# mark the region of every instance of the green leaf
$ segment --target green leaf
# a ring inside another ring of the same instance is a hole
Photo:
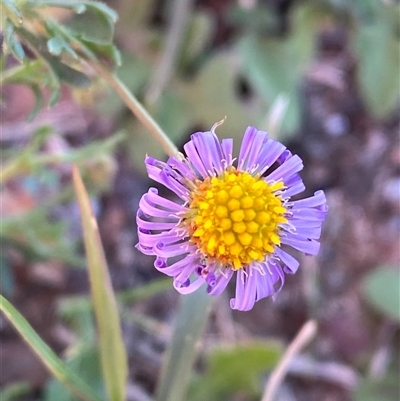
[[[61,7],[68,8],[73,10],[77,13],[79,14],[85,12],[86,8],[86,1],[72,0],[74,1],[68,0],[29,0],[26,2],[28,7]]]
[[[75,166],[73,172],[73,177],[74,185],[81,213],[81,217],[91,288],[91,292],[98,330],[100,352],[102,369],[108,395],[111,401],[121,401],[125,400],[125,396],[127,376],[127,358],[121,330],[117,304],[111,283],[96,221],[92,211],[89,198],[78,170]]]
[[[97,349],[92,346],[78,343],[78,345],[68,350],[68,359],[67,364],[68,368],[76,372],[79,372],[81,378],[100,396],[101,396],[105,393],[104,384],[102,380],[100,357]],[[75,398],[60,385],[60,383],[55,380],[51,380],[47,385],[44,392],[44,401],[75,401]]]
[[[107,43],[105,44],[92,42],[81,39],[81,43],[91,52],[98,57],[105,58],[111,62],[113,67],[120,66],[122,64],[121,55],[117,47],[111,43]]]
[[[388,375],[381,381],[369,379],[364,379],[359,385],[355,393],[354,401],[398,401],[400,392],[400,384],[399,379],[398,372],[394,373],[394,372]]]
[[[31,390],[31,386],[26,382],[16,382],[18,383],[14,383],[6,385],[0,390],[0,400],[3,401],[17,401],[28,394]]]
[[[79,398],[86,401],[102,401],[99,397],[71,370],[66,366],[39,336],[20,313],[0,294],[0,309],[27,343],[37,355],[47,368],[55,377],[72,391]]]
[[[135,303],[166,291],[171,288],[172,285],[170,277],[165,279],[159,279],[143,285],[139,287],[123,291],[116,293],[117,300],[124,303]],[[70,317],[79,312],[91,310],[92,306],[91,300],[87,297],[83,296],[74,296],[60,299],[58,305],[61,316]]]
[[[193,82],[189,83],[185,87],[177,89],[177,93],[183,97],[185,106],[182,110],[182,113],[188,113],[190,109],[190,115],[192,124],[204,126],[204,129],[209,129],[216,122],[227,116],[226,122],[218,129],[220,138],[224,136],[225,131],[229,137],[241,136],[246,127],[246,123],[249,119],[244,110],[243,104],[238,100],[236,92],[236,84],[238,75],[234,67],[234,55],[226,53],[219,53],[208,61],[200,71]]]
[[[23,65],[18,65],[14,67],[8,69],[2,72],[0,79],[1,84],[22,84],[29,85],[33,84],[38,85],[44,82],[46,77],[46,73],[44,64],[42,60],[35,60],[31,61],[25,61]]]
[[[187,398],[187,391],[192,373],[194,363],[198,349],[198,344],[204,331],[213,298],[203,288],[181,297],[181,304],[178,312],[173,334],[165,354],[161,374],[156,393],[155,401],[184,401],[192,398]]]
[[[282,347],[279,343],[272,341],[267,341],[259,340],[254,342],[238,344],[234,346],[218,346],[217,348],[210,350],[206,360],[207,370],[203,377],[199,378],[193,383],[192,392],[189,399],[193,401],[200,401],[206,398],[215,400],[220,399],[228,399],[234,394],[238,392],[248,395],[250,397],[260,397],[262,390],[262,384],[261,375],[274,367],[279,360],[283,352]]]
[[[15,5],[13,1],[9,0],[1,0],[2,10],[10,21],[16,26],[21,26],[23,22],[23,17],[21,13],[17,7]]]
[[[72,50],[68,43],[65,41],[63,37],[59,35],[56,35],[52,37],[47,41],[47,47],[49,51],[52,55],[59,56],[61,55],[62,51],[66,51],[70,54],[75,57],[77,57],[76,53]]]
[[[47,55],[44,57],[58,77],[59,79],[76,87],[81,88],[85,88],[90,86],[91,82],[89,78],[83,73],[70,67],[63,63],[56,57],[49,55]]]
[[[354,49],[358,58],[358,72],[357,77],[359,86],[371,113],[377,118],[385,118],[390,112],[394,110],[400,98],[399,84],[400,78],[399,60],[400,58],[400,43],[391,30],[390,20],[383,16],[373,23],[366,25],[361,25],[356,32],[353,42]]]
[[[400,273],[397,266],[389,267],[391,266],[385,266],[377,269],[368,274],[363,283],[363,291],[366,298],[374,308],[388,317],[397,321],[400,321]]]
[[[58,57],[51,55],[47,50],[47,44],[45,40],[37,37],[27,30],[23,28],[16,29],[16,31],[23,39],[27,41],[34,52],[44,60],[50,68],[51,71],[49,84],[53,90],[51,101],[48,102],[52,104],[51,102],[58,98],[58,90],[60,85],[60,81],[64,81],[76,87],[86,87],[90,85],[91,81],[85,74],[68,66],[60,61]]]
[[[195,12],[188,23],[187,33],[184,37],[182,45],[181,55],[182,61],[181,61],[184,66],[189,65],[197,60],[200,55],[211,42],[215,29],[215,25],[211,16],[202,12]]]
[[[16,36],[13,24],[7,19],[5,23],[4,34],[4,43],[3,48],[6,54],[10,52],[21,62],[23,62],[25,58],[25,53],[21,45]]]
[[[238,43],[238,50],[241,57],[242,70],[251,85],[269,107],[281,95],[288,97],[288,105],[285,117],[282,123],[282,131],[287,135],[293,133],[298,128],[300,121],[300,101],[298,92],[301,81],[312,59],[314,49],[315,33],[322,21],[327,21],[329,17],[326,11],[311,4],[302,4],[294,9],[292,13],[291,30],[290,35],[284,39],[268,38],[247,34]]]
[[[7,295],[11,295],[14,291],[15,285],[13,270],[10,265],[6,257],[2,255],[0,255],[0,273],[1,281],[0,286],[1,292]],[[3,242],[3,246],[5,245]]]
[[[86,9],[85,13],[76,15],[69,24],[69,28],[78,36],[83,40],[101,44],[106,44],[112,42],[114,34],[114,25],[117,19],[117,14],[102,3],[86,3]]]
[[[39,113],[43,107],[44,105],[44,100],[43,95],[40,89],[37,85],[31,85],[31,89],[35,97],[35,103],[34,107],[28,116],[27,121],[32,121]]]
[[[56,222],[48,216],[48,211],[40,208],[31,212],[10,217],[3,217],[0,231],[3,243],[7,240],[15,249],[26,248],[30,253],[29,257],[38,260],[57,260],[74,265],[79,265],[81,260],[77,255],[77,251],[73,242],[67,237],[67,228],[64,222]]]
[[[39,86],[43,85],[47,78],[46,75],[46,69],[42,60],[35,60],[33,61],[25,61],[23,65],[16,66],[5,71],[1,74],[0,81],[3,84],[20,84],[27,85],[32,91],[35,97],[35,105],[28,117],[28,121],[32,121],[44,106],[44,99]]]

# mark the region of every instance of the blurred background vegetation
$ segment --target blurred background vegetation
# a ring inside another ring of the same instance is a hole
[[[164,350],[169,341],[178,298],[170,283],[153,268],[152,261],[135,250],[136,238],[135,215],[140,197],[150,184],[143,169],[145,153],[165,160],[164,151],[88,64],[79,64],[67,40],[80,39],[89,60],[92,51],[101,56],[145,106],[179,148],[195,130],[206,130],[227,115],[226,123],[217,130],[221,137],[233,137],[238,144],[247,124],[267,130],[305,160],[304,179],[309,192],[325,189],[331,213],[324,227],[321,252],[317,259],[302,258],[300,272],[289,279],[276,301],[262,300],[249,313],[231,312],[227,305],[232,288],[214,305],[188,400],[243,401],[259,400],[266,377],[305,320],[315,317],[321,330],[307,352],[293,360],[278,399],[282,401],[376,401],[396,401],[399,395],[399,293],[400,181],[399,108],[400,48],[399,3],[393,0],[230,0],[120,0],[105,2],[120,15],[114,29],[115,14],[87,6],[85,12],[78,8],[47,7],[43,0],[32,6],[32,19],[26,31],[7,21],[2,25],[1,92],[1,293],[8,297],[39,333],[100,395],[104,392],[89,297],[78,208],[71,185],[71,165],[78,164],[91,196],[120,309],[123,335],[129,358],[128,401],[151,401]],[[46,373],[45,369],[1,315],[0,400],[72,401],[76,398]],[[63,25],[78,35],[72,39],[61,29]],[[32,30],[38,33],[38,43],[28,35]],[[114,34],[118,51],[109,43]],[[7,8],[7,16],[19,17]],[[11,0],[0,3],[10,8]]]

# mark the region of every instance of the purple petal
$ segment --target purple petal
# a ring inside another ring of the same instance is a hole
[[[248,146],[251,144],[246,144],[246,158],[242,160],[239,158],[239,164],[241,169],[248,170],[248,171],[253,170],[256,165],[260,153],[264,144],[268,141],[268,136],[267,132],[263,131],[257,131],[252,135],[251,146]]]
[[[194,142],[192,140],[190,141],[184,145],[184,149],[186,153],[187,157],[190,162],[194,167],[202,178],[205,178],[209,176],[209,175],[199,155],[195,146]]]
[[[289,198],[293,196],[303,192],[305,190],[305,186],[303,182],[298,174],[297,173],[294,177],[296,178],[293,183],[294,184],[288,184],[286,181],[285,184],[288,188],[284,193],[283,195],[285,198]]]
[[[320,239],[322,227],[320,223],[319,226],[315,227],[307,227],[299,228],[301,227],[296,227],[296,233],[292,234],[295,235],[300,239]]]
[[[174,281],[178,287],[180,285],[182,286],[190,277],[198,265],[198,263],[193,263],[194,261],[193,259],[192,263],[187,263],[183,268],[179,274],[174,277]]]
[[[233,139],[231,138],[226,138],[228,139],[223,139],[221,143],[222,151],[223,149],[224,158],[227,162],[228,165],[231,165],[233,161]]]
[[[204,278],[200,277],[198,277],[195,281],[190,283],[188,286],[182,287],[180,283],[176,283],[174,279],[174,281],[173,284],[175,288],[179,293],[184,294],[188,294],[193,292],[197,290],[200,286],[204,284],[205,282]]]
[[[171,156],[168,160],[167,163],[172,167],[179,172],[179,174],[191,180],[195,180],[197,178],[193,171],[190,169],[186,160],[182,161],[177,159],[176,158]]]
[[[281,237],[281,242],[284,244],[292,246],[292,247],[309,255],[317,255],[319,251],[320,245],[320,243],[314,240],[305,240],[296,238],[288,234],[288,236],[286,237]]]
[[[217,283],[216,284],[209,292],[210,295],[218,295],[222,293],[226,287],[233,275],[233,271],[232,269],[228,269],[223,273],[225,274],[220,274],[217,279]]]
[[[262,175],[267,169],[271,167],[273,163],[277,161],[281,154],[285,151],[286,147],[281,143],[269,138],[263,147],[261,152],[259,153],[258,158],[255,163],[259,165],[259,168],[256,172]]]
[[[159,182],[172,191],[182,199],[186,201],[189,200],[190,196],[190,192],[188,188],[186,187],[174,177],[171,171],[172,170],[164,169],[160,172],[159,176],[160,180]]]
[[[303,167],[303,163],[299,156],[294,155],[286,161],[270,174],[266,177],[267,181],[277,181],[282,180],[286,185],[286,181],[291,178],[291,176],[299,171],[301,171]]]
[[[211,157],[213,168],[216,171],[221,174],[224,168],[222,161],[224,158],[223,151],[220,143],[217,137],[214,133],[210,132],[209,134],[207,131],[207,135],[204,135],[203,139],[203,143],[206,147]]]
[[[327,212],[328,211],[322,211],[315,208],[308,208],[306,209],[291,209],[291,211],[293,219],[303,219],[309,221],[321,221],[321,222],[326,218]]]
[[[208,136],[208,132],[199,132],[191,135],[191,139],[195,146],[203,164],[209,174],[208,175],[214,171],[212,158],[211,151],[207,148],[211,145]]]
[[[292,202],[293,204],[293,208],[299,209],[301,208],[305,208],[318,207],[326,204],[326,197],[323,191],[321,190],[316,192],[313,196]]]
[[[144,215],[144,214],[141,209],[139,209],[137,215],[136,221],[138,226],[141,230],[152,230],[156,231],[165,230],[170,230],[177,226],[178,220],[177,218],[175,222],[160,222],[148,221],[143,219]]]
[[[230,299],[230,304],[231,308],[239,310],[244,311],[250,310],[254,305],[256,296],[256,275],[254,274],[245,273],[244,268],[238,270],[237,274],[236,289],[235,298]]]
[[[253,146],[253,140],[257,133],[257,129],[253,127],[249,126],[248,126],[245,131],[242,141],[239,154],[238,161],[238,169],[241,170],[245,169],[246,161],[247,159],[252,146]]]
[[[176,242],[182,239],[180,237],[174,232],[164,232],[156,234],[151,233],[147,230],[143,230],[143,232],[139,227],[138,232],[139,241],[142,246],[150,248],[154,248],[155,244],[160,241],[172,242]]]
[[[186,266],[192,265],[194,270],[198,264],[198,257],[193,255],[188,255],[180,260],[168,266],[168,259],[166,258],[157,257],[154,265],[156,269],[165,274],[169,276],[177,276],[183,271]]]
[[[285,272],[292,274],[294,274],[297,270],[299,266],[299,261],[298,261],[293,257],[278,247],[276,247],[275,252],[275,253],[287,268]]]
[[[252,273],[255,277],[256,283],[256,297],[255,301],[259,300],[272,295],[276,292],[274,285],[279,279],[283,274],[279,274],[278,269],[281,268],[277,265],[273,264],[269,264],[269,261],[262,264],[267,266],[260,270],[254,268]]]
[[[166,239],[162,239],[154,244],[154,252],[157,256],[166,258],[178,256],[195,251],[195,246],[187,241],[182,241],[180,237],[178,242],[172,242],[172,239],[169,243]]]

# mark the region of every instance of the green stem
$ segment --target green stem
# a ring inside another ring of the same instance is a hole
[[[173,143],[147,111],[117,76],[108,71],[99,64],[95,62],[90,62],[90,64],[94,69],[116,92],[142,124],[146,127],[156,140],[160,143],[167,154],[176,157],[181,158],[179,151]]]
[[[155,401],[183,401],[187,400],[187,392],[192,374],[192,370],[199,347],[199,342],[204,331],[213,299],[213,297],[206,293],[204,289],[200,289],[191,294],[187,295],[181,297],[181,303],[170,342],[166,351],[156,394]]]

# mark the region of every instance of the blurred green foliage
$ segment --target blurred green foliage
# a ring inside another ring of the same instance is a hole
[[[389,318],[399,322],[400,320],[400,272],[397,266],[381,266],[366,276],[363,282],[363,291],[367,301],[379,312]]]
[[[201,401],[206,399],[215,400],[226,400],[236,394],[256,399],[261,396],[264,387],[262,376],[274,367],[282,355],[282,347],[280,343],[272,341],[259,340],[255,340],[247,343],[239,343],[232,346],[225,346],[221,345],[208,351],[205,362],[206,366],[206,370],[203,375],[194,379],[188,399],[192,401]]]
[[[104,3],[94,1],[30,0],[16,2],[12,0],[1,0],[1,5],[4,12],[1,16],[4,38],[3,49],[6,55],[10,53],[23,64],[19,67],[15,67],[2,74],[1,83],[24,84],[31,88],[36,98],[36,106],[29,118],[34,119],[43,104],[43,97],[40,89],[47,86],[51,91],[49,105],[54,105],[59,100],[61,93],[61,86],[63,82],[76,87],[86,87],[90,86],[90,79],[82,70],[82,60],[95,60],[99,57],[105,57],[115,65],[120,63],[119,52],[113,44],[114,26],[118,15]],[[61,24],[47,12],[49,8],[61,8],[66,9],[74,13],[73,17],[69,18],[66,25]],[[21,41],[35,56],[35,61],[31,61],[23,47]]]
[[[383,380],[371,379],[363,379],[355,393],[355,401],[397,401],[400,393],[400,386],[398,372],[393,371],[388,374]]]
[[[285,99],[285,107],[275,136],[285,138],[296,133],[302,117],[299,91],[308,68],[315,59],[317,34],[337,24],[348,33],[350,50],[354,51],[358,60],[356,77],[364,100],[374,116],[384,119],[399,103],[399,32],[397,20],[399,5],[372,0],[348,2],[340,0],[309,1],[295,3],[289,11],[287,33],[279,32],[279,18],[275,11],[260,2],[253,8],[244,8],[235,3],[227,8],[226,21],[235,32],[229,42],[222,48],[213,48],[213,36],[218,28],[216,19],[203,9],[196,9],[189,15],[183,41],[178,55],[177,67],[157,103],[147,105],[151,113],[171,139],[179,146],[194,127],[208,129],[215,122],[227,115],[227,122],[218,130],[221,137],[232,137],[239,142],[243,131],[249,122],[262,128],[270,128],[266,111],[274,105],[278,99]],[[36,105],[29,118],[33,118],[46,102],[42,94],[42,87],[51,88],[50,105],[58,101],[62,81],[80,87],[90,84],[88,71],[82,60],[108,62],[112,68],[121,65],[116,71],[132,92],[140,96],[145,95],[151,81],[155,63],[163,54],[165,28],[149,23],[154,12],[155,2],[119,2],[118,9],[121,18],[116,26],[117,36],[132,43],[136,51],[124,50],[122,59],[113,43],[114,27],[118,14],[101,2],[48,0],[15,2],[8,0],[3,2],[4,51],[12,54],[23,63],[3,69],[2,84],[21,84],[29,86],[36,96]],[[132,156],[132,163],[137,170],[144,172],[143,158],[147,152],[155,157],[164,158],[163,151],[142,125],[124,114],[124,104],[114,93],[107,93],[103,100],[91,105],[101,112],[118,119],[118,128],[132,132],[135,139],[124,141]],[[112,156],[114,147],[110,141],[102,144],[94,142],[85,149],[77,149],[66,155],[50,158],[40,154],[39,147],[33,148],[27,146],[24,152],[6,159],[5,167],[13,169],[15,174],[43,174],[45,170],[51,170],[54,163],[75,162],[86,159],[101,152],[105,157]],[[59,6],[69,13],[60,24],[52,12]],[[158,12],[164,20],[168,20],[172,2],[166,2]],[[249,86],[251,98],[243,98],[240,92],[240,82],[244,79]],[[46,212],[35,219],[35,227],[40,227],[39,220],[46,222]],[[104,94],[105,90],[91,78],[95,91]],[[62,230],[52,234],[54,238],[66,238]],[[26,57],[26,49],[34,53],[34,57]],[[9,231],[22,234],[15,225]],[[73,249],[67,247],[64,256]],[[18,221],[24,222],[22,215]]]
[[[76,248],[77,239],[68,234],[68,222],[55,219],[50,212],[54,207],[72,201],[71,187],[62,182],[60,168],[75,162],[80,166],[94,196],[106,189],[112,180],[117,147],[122,145],[129,151],[134,169],[144,171],[143,157],[148,152],[154,157],[165,158],[163,150],[140,124],[125,113],[125,104],[114,94],[107,91],[94,76],[87,63],[100,62],[113,68],[134,94],[144,99],[153,77],[152,73],[164,50],[165,26],[151,23],[156,1],[120,1],[117,5],[120,19],[116,26],[117,14],[103,3],[95,1],[31,0],[0,0],[3,37],[2,73],[0,78],[2,85],[23,85],[32,89],[36,102],[28,118],[33,120],[46,104],[54,106],[60,98],[63,84],[86,90],[89,86],[102,100],[92,100],[89,106],[114,119],[118,131],[105,140],[95,140],[55,155],[42,150],[51,135],[59,135],[51,126],[32,131],[22,147],[2,149],[2,191],[9,181],[16,182],[34,197],[36,207],[15,215],[3,215],[0,234],[4,248],[18,250],[30,263],[40,260],[59,260],[68,265],[81,267],[84,263]],[[318,33],[338,25],[348,35],[348,47],[356,59],[356,81],[364,103],[374,118],[384,120],[398,107],[400,70],[398,64],[400,31],[398,25],[399,3],[374,0],[310,0],[295,2],[289,11],[287,32],[280,32],[278,14],[261,2],[249,10],[234,2],[228,6],[226,21],[233,33],[223,46],[215,46],[214,35],[218,29],[218,20],[206,10],[197,8],[190,13],[174,71],[156,104],[146,104],[151,113],[174,142],[179,145],[194,128],[209,129],[213,123],[227,116],[226,124],[218,129],[222,137],[233,137],[238,143],[247,124],[252,124],[262,128],[270,127],[266,111],[283,99],[288,108],[281,108],[275,136],[285,140],[296,134],[302,119],[301,87],[307,72],[316,58]],[[274,366],[283,351],[279,345],[264,340],[230,348],[216,347],[205,355],[205,371],[193,380],[190,400],[224,400],[238,393],[251,397],[260,396],[262,376]],[[88,298],[62,299],[60,310],[61,317],[79,341],[67,351],[67,367],[82,373],[82,379],[90,385],[98,396],[104,394],[99,365],[99,352],[94,347],[95,329]],[[363,289],[367,301],[386,318],[399,321],[399,276],[394,269],[379,268],[365,279]],[[357,401],[379,399],[391,401],[398,390],[394,379],[389,377],[385,382],[364,381],[356,393]],[[152,287],[117,295],[122,304],[165,290],[169,283],[165,281]],[[46,388],[43,400],[71,401],[75,400],[64,387],[52,379]],[[2,293],[12,295],[14,278],[6,253],[0,260]],[[14,399],[28,390],[25,384],[16,384],[0,394],[5,399]],[[143,327],[155,327],[155,323],[127,311],[124,317],[141,323]],[[162,20],[168,21],[172,1],[166,1],[158,12]],[[35,198],[31,183],[45,188],[48,196]],[[60,7],[68,12],[67,17],[59,19],[51,12]],[[113,42],[114,32],[122,48],[122,56]]]

